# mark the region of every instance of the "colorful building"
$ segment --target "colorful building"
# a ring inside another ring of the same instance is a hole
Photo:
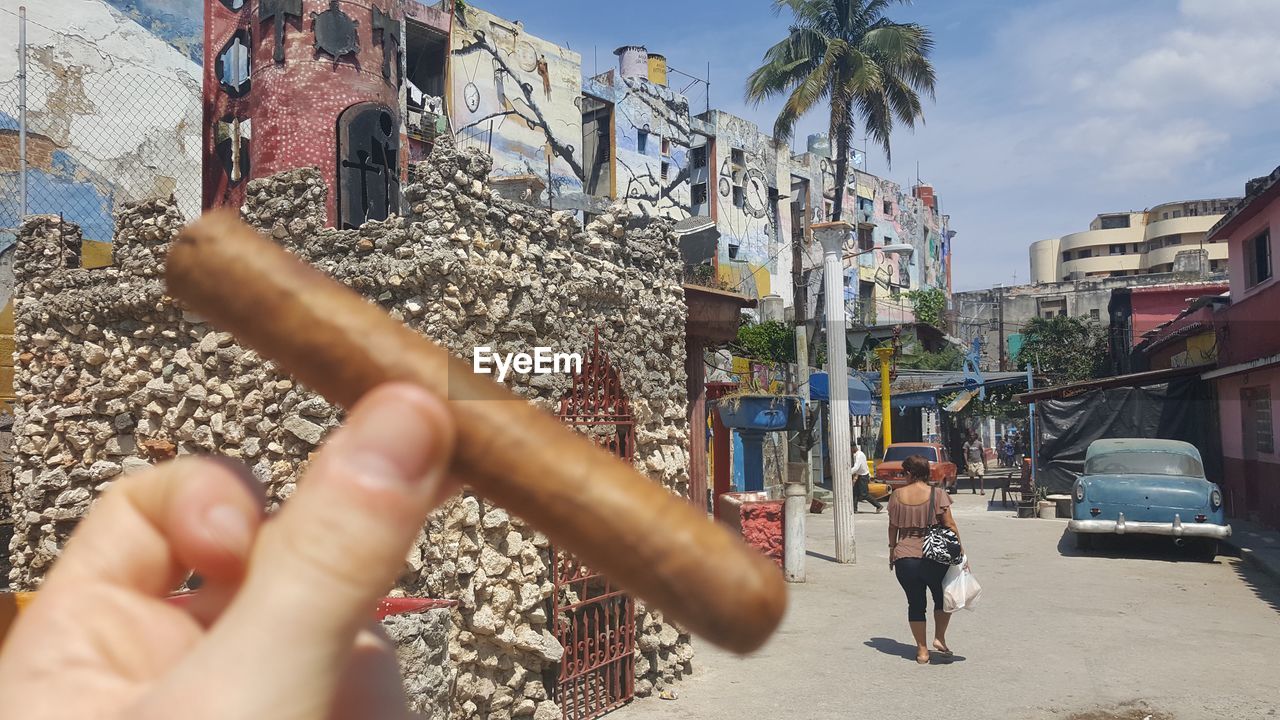
[[[1268,176],[1248,182],[1245,199],[1222,218],[1209,232],[1210,241],[1227,244],[1230,258],[1230,303],[1216,314],[1219,368],[1203,376],[1215,382],[1218,398],[1228,512],[1237,517],[1253,517],[1275,528],[1280,526],[1280,401],[1280,288],[1276,275],[1276,258],[1280,256],[1280,167]]]

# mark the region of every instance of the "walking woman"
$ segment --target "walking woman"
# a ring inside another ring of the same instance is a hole
[[[930,462],[921,456],[911,456],[904,461],[903,468],[911,483],[893,492],[888,505],[890,564],[907,597],[909,625],[916,644],[918,664],[928,664],[932,654],[927,643],[926,606],[927,595],[932,594],[935,627],[932,649],[944,657],[952,657],[952,652],[945,641],[950,615],[943,611],[943,582],[948,566],[923,557],[923,538],[928,527],[941,523],[959,535],[952,514],[950,496],[929,483]]]

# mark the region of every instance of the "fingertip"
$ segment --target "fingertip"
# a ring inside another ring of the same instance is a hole
[[[262,487],[243,465],[226,458],[198,458],[177,461],[171,471],[182,479],[172,506],[172,522],[175,533],[174,551],[179,561],[207,578],[217,580],[242,576],[255,536],[264,519]]]

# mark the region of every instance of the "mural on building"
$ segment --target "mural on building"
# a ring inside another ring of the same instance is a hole
[[[629,210],[642,217],[663,217],[678,220],[692,216],[690,161],[693,139],[690,127],[690,110],[687,98],[643,77],[620,77],[618,73],[612,71],[587,81],[583,92],[612,105],[617,197],[626,200]]]
[[[512,23],[470,6],[455,19],[451,40],[450,99],[448,104],[453,128],[460,145],[482,148],[494,157],[494,176],[534,175],[547,180],[552,197],[582,192],[584,171],[582,162],[581,59],[579,54],[527,34],[520,23]]]
[[[189,57],[103,0],[46,0],[28,5],[28,212],[60,214],[81,224],[88,239],[109,243],[113,233],[113,214],[122,202],[175,194],[184,212],[197,213],[199,208],[200,129],[199,68]],[[13,99],[0,108],[0,210],[0,228],[10,235],[17,222],[19,181],[17,52],[0,54],[0,97]],[[0,7],[17,15],[18,0],[0,0]]]
[[[720,266],[721,279],[740,288],[743,292],[761,297],[770,294],[778,269],[777,259],[781,252],[778,221],[778,153],[772,137],[762,133],[756,124],[714,109],[707,118],[715,137],[714,163],[716,223],[721,233]]]

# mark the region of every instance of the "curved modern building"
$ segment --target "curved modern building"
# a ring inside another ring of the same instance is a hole
[[[1146,211],[1101,214],[1094,219],[1088,230],[1033,243],[1030,252],[1032,282],[1039,284],[1095,277],[1111,277],[1172,272],[1177,254],[1189,250],[1206,250],[1210,265],[1208,272],[1225,271],[1227,266],[1227,247],[1225,243],[1208,242],[1208,232],[1240,199],[1232,198],[1165,203]]]

